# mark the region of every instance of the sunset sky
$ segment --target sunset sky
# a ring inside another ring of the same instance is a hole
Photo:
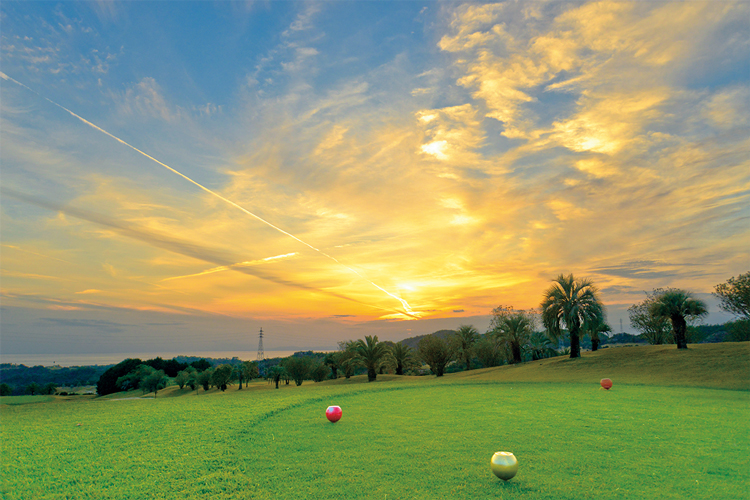
[[[1,2],[1,282],[0,353],[145,352],[256,349],[258,328],[266,331],[265,349],[334,348],[337,341],[375,334],[390,341],[471,323],[484,333],[493,307],[538,308],[544,291],[560,272],[590,279],[599,287],[612,329],[630,331],[626,309],[656,287],[682,287],[709,303],[708,324],[730,320],[711,295],[714,286],[750,268],[750,2],[514,2],[495,4],[448,2]]]

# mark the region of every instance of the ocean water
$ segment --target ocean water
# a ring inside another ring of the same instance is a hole
[[[142,360],[152,359],[159,356],[166,360],[171,359],[176,356],[193,356],[220,359],[237,357],[244,361],[257,361],[257,351],[203,351],[201,352],[169,352],[147,353],[96,353],[74,354],[10,354],[0,353],[0,363],[22,364],[28,366],[58,366],[62,367],[104,365],[116,364],[128,358],[138,358]],[[287,357],[298,351],[265,351],[265,358]]]

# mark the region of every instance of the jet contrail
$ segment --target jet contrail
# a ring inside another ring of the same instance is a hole
[[[233,206],[248,215],[289,237],[306,246],[331,260],[353,273],[379,290],[401,303],[405,314],[413,318],[417,318],[410,306],[405,300],[393,294],[370,280],[354,269],[344,264],[337,259],[266,220],[244,208],[233,201],[206,187],[194,180],[169,166],[87,120],[63,106],[43,96],[29,87],[0,71],[0,78],[11,81],[35,94],[57,107],[65,111],[82,122],[106,135],[137,152],[186,180],[206,192]]]
[[[189,275],[175,276],[163,279],[161,281],[167,281],[186,278],[202,276],[215,273],[234,269],[240,267],[245,267],[252,266],[272,261],[297,255],[296,251],[291,253],[269,257],[252,261],[246,261],[237,263],[227,266],[220,266],[205,270],[198,273],[194,273]]]
[[[235,264],[239,260],[238,256],[206,247],[199,244],[179,239],[171,235],[159,232],[130,223],[110,218],[103,214],[89,211],[48,200],[44,200],[0,186],[0,194],[7,196],[41,207],[109,228],[121,235],[146,243],[150,245],[207,262],[213,263],[225,268],[279,284],[324,294],[381,310],[406,314],[403,310],[392,308],[387,308],[365,303],[356,299],[331,291],[289,281],[261,270],[252,269],[252,266],[239,266]]]

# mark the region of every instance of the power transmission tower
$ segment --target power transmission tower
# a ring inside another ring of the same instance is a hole
[[[263,344],[263,331],[261,326],[260,330],[257,357],[259,373],[262,377],[264,375],[263,370],[264,359],[265,359]]]

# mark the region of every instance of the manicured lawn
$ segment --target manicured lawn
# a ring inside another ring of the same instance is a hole
[[[376,499],[459,498],[590,499],[625,498],[745,498],[750,480],[749,393],[744,391],[616,384],[612,391],[599,390],[598,383],[502,382],[447,376],[442,379],[396,380],[388,376],[371,385],[354,380],[271,389],[262,382],[247,390],[174,397],[176,390],[160,392],[158,399],[65,401],[0,407],[2,430],[2,497],[8,499],[43,498],[255,498]],[[488,465],[493,452],[503,450],[515,453],[521,465],[517,476],[506,484],[493,476]],[[342,421],[332,425],[324,417],[325,408],[333,403],[343,407]]]

